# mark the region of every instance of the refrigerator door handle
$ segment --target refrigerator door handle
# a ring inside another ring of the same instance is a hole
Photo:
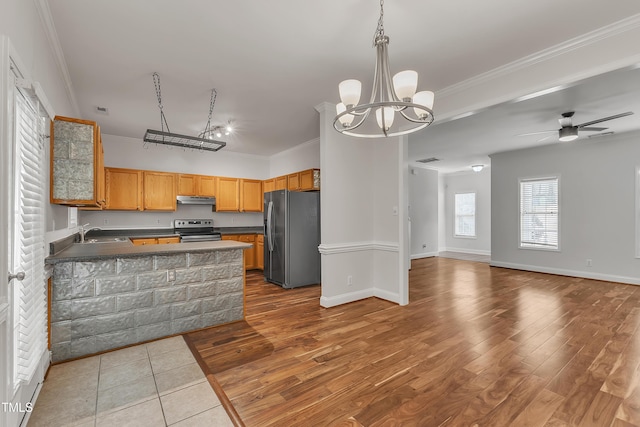
[[[269,252],[273,252],[273,247],[272,226],[273,205],[273,201],[269,201],[268,207],[267,218],[267,234],[268,246]]]

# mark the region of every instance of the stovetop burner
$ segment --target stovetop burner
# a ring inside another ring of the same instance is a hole
[[[213,221],[208,219],[179,219],[174,221],[174,231],[181,236],[181,242],[206,241],[214,241],[221,240],[221,233],[213,231]]]

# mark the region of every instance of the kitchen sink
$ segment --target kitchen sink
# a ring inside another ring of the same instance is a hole
[[[108,243],[125,242],[129,241],[129,239],[125,237],[102,237],[98,238],[94,238],[86,239],[85,240],[84,244]]]

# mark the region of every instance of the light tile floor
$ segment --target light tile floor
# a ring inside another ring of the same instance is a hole
[[[181,335],[108,353],[52,366],[29,419],[28,427],[65,427],[142,426],[146,427],[165,426],[188,427],[234,426],[186,344]]]

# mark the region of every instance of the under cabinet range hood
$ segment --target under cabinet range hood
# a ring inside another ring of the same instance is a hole
[[[196,196],[177,196],[177,203],[187,205],[209,205],[215,207],[216,203],[216,197]]]

